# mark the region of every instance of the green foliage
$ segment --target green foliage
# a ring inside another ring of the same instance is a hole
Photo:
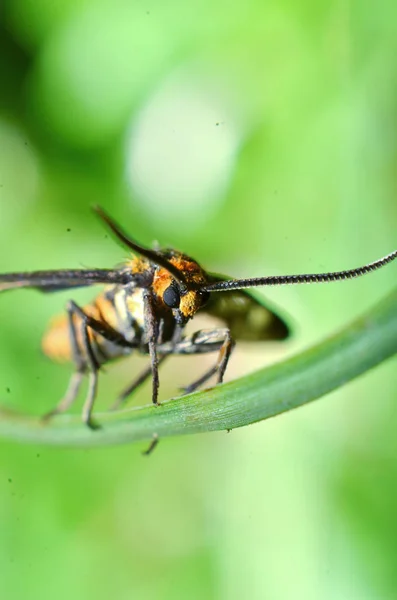
[[[0,5],[0,272],[83,266],[109,267],[126,258],[90,213],[91,204],[100,203],[139,240],[180,247],[212,271],[244,276],[344,269],[370,261],[396,248],[395,168],[397,152],[397,88],[395,84],[396,9],[394,3],[289,1],[249,2],[90,0],[4,0]],[[245,429],[163,440],[151,459],[143,459],[136,445],[116,448],[62,449],[2,442],[0,469],[0,596],[11,600],[56,598],[106,599],[251,598],[391,599],[395,597],[397,455],[395,446],[397,381],[392,360],[317,403]],[[161,409],[140,409],[150,401],[149,386],[134,398],[132,411],[112,416],[100,436],[135,428],[134,416],[181,418],[194,408],[208,430],[213,403],[240,398],[242,382],[253,392],[258,410],[270,405],[273,375],[281,392],[308,398],[312,385],[319,389],[354,364],[366,369],[365,356],[384,358],[374,346],[359,347],[352,363],[340,347],[329,354],[342,364],[315,378],[303,368],[321,355],[308,353],[285,364],[285,359],[329,336],[366,311],[395,287],[395,267],[345,284],[266,290],[266,296],[290,316],[295,338],[287,344],[238,345],[227,376],[235,381],[213,391],[166,403],[206,368],[208,358],[176,359],[165,366],[161,380]],[[49,363],[39,352],[40,337],[50,316],[61,312],[70,294],[45,296],[23,291],[0,296],[0,404],[36,418],[57,403],[65,388],[71,369]],[[110,366],[101,378],[98,411],[104,411],[144,363],[134,358]],[[370,320],[355,332],[368,342],[375,330],[394,347],[393,305],[390,298],[386,321]],[[78,424],[78,405],[73,415],[55,422],[46,435],[89,435]],[[287,369],[297,368],[305,374],[301,396]],[[72,294],[82,304],[93,296],[90,289]],[[257,370],[275,361],[281,363],[264,372]],[[229,424],[241,413],[230,411]]]

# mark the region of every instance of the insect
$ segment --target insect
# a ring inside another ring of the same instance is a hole
[[[289,329],[286,323],[261,300],[256,299],[247,289],[259,286],[330,282],[358,277],[382,267],[397,258],[397,250],[376,261],[358,268],[343,271],[314,274],[271,276],[247,279],[230,279],[206,272],[195,260],[173,249],[150,249],[137,244],[100,206],[93,209],[119,241],[134,254],[122,267],[113,269],[60,270],[25,273],[8,273],[0,275],[0,291],[23,288],[33,288],[42,292],[52,292],[101,284],[106,286],[91,304],[81,307],[72,300],[68,302],[65,315],[53,321],[43,339],[42,346],[45,354],[52,359],[72,361],[75,367],[65,395],[56,407],[45,415],[46,419],[67,410],[77,397],[84,376],[88,375],[89,385],[82,412],[83,422],[93,429],[98,427],[92,416],[98,381],[98,373],[102,365],[112,360],[136,352],[148,355],[150,359],[148,366],[118,397],[112,408],[123,406],[130,394],[152,376],[152,403],[158,405],[159,367],[171,355],[187,355],[217,352],[217,357],[213,366],[183,391],[189,393],[206,384],[211,377],[216,376],[217,383],[221,383],[236,340],[282,340],[288,337]],[[192,335],[184,335],[184,326],[199,310],[224,320],[225,327],[197,331]]]

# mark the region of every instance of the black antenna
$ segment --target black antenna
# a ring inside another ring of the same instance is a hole
[[[199,289],[203,291],[212,292],[220,292],[260,286],[290,285],[295,284],[324,283],[356,278],[376,270],[393,261],[397,256],[397,250],[382,258],[366,265],[354,269],[336,272],[313,274],[305,274],[278,276],[271,276],[258,278],[242,279],[216,282],[211,284],[205,285]]]
[[[189,287],[183,274],[171,263],[158,252],[141,246],[127,235],[121,228],[100,206],[97,205],[92,208],[111,230],[117,238],[120,241],[134,252],[148,259],[152,262],[164,268],[169,271],[182,288],[189,289]]]

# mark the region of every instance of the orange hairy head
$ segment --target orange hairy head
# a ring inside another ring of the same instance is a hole
[[[205,302],[207,295],[200,292],[198,288],[206,283],[208,279],[206,274],[196,261],[180,253],[176,253],[167,260],[182,274],[186,283],[186,287],[184,288],[178,285],[171,273],[167,269],[160,267],[155,273],[153,283],[153,290],[164,306],[178,311],[185,321],[193,317],[196,312]]]

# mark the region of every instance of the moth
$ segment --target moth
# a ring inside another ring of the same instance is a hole
[[[236,340],[258,341],[286,339],[290,333],[288,324],[263,301],[247,290],[253,287],[310,283],[323,283],[355,278],[385,266],[397,257],[397,250],[370,264],[349,270],[316,274],[285,275],[243,279],[231,279],[207,272],[192,258],[174,249],[151,249],[138,244],[100,207],[94,207],[95,212],[120,242],[132,252],[131,258],[117,269],[77,269],[0,274],[0,292],[23,288],[31,288],[47,293],[101,284],[105,286],[92,302],[82,307],[72,300],[67,303],[65,314],[53,320],[43,338],[42,345],[45,354],[52,360],[73,362],[74,370],[64,396],[55,408],[45,415],[45,420],[69,409],[78,395],[84,376],[88,376],[88,389],[82,412],[82,421],[93,430],[99,426],[92,417],[98,382],[98,373],[103,364],[135,352],[149,356],[149,365],[118,397],[112,408],[120,408],[133,392],[150,377],[152,378],[152,403],[158,405],[159,379],[159,368],[169,356],[216,353],[214,364],[200,377],[183,390],[189,393],[204,385],[215,375],[217,383],[222,382]],[[221,318],[225,327],[201,330],[187,336],[183,328],[199,311]]]

